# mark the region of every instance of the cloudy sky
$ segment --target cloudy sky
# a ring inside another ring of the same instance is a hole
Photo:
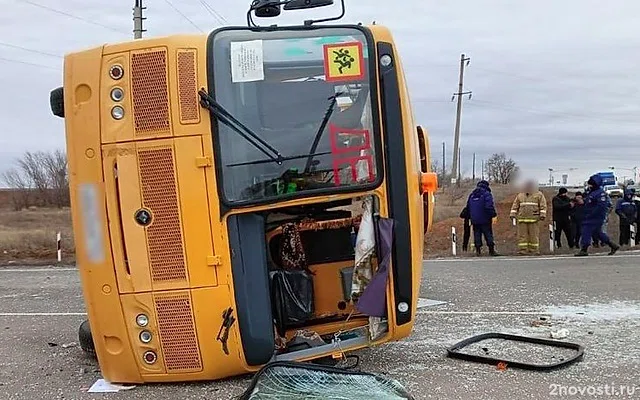
[[[472,58],[465,77],[465,90],[473,91],[473,98],[464,102],[461,145],[464,171],[471,175],[473,151],[477,154],[478,165],[493,152],[504,152],[516,160],[526,174],[546,180],[549,167],[560,171],[579,168],[570,175],[570,181],[580,181],[589,173],[615,166],[620,176],[633,174],[627,170],[639,165],[640,91],[640,1],[542,0],[536,2],[516,0],[405,0],[401,2],[374,0],[348,0],[346,22],[379,23],[391,28],[404,61],[416,117],[431,133],[432,157],[442,159],[442,141],[447,143],[447,161],[450,165],[456,105],[449,100],[457,88],[459,57],[463,52]],[[8,168],[16,157],[27,150],[64,148],[64,123],[51,115],[48,101],[49,91],[62,83],[62,54],[80,49],[132,38],[131,0],[0,0],[0,82],[3,94],[0,99],[0,171]],[[146,36],[209,31],[223,24],[243,25],[249,0],[146,0]],[[280,18],[281,23],[294,23],[309,16],[299,12]]]

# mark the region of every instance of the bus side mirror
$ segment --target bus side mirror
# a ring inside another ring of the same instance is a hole
[[[298,10],[315,8],[320,7],[329,6],[334,4],[334,0],[291,0],[284,5],[284,10]]]
[[[251,8],[255,13],[256,17],[265,18],[276,17],[281,14],[281,5],[280,1],[276,0],[257,0]]]

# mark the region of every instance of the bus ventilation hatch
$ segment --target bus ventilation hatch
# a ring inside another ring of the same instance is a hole
[[[131,80],[135,131],[136,135],[166,135],[170,132],[169,101],[168,90],[167,49],[161,48],[136,52],[132,52],[131,61]]]
[[[166,369],[169,373],[202,371],[201,359],[194,322],[191,302],[189,292],[181,291],[155,295],[155,305],[161,346]]]
[[[143,202],[144,207],[151,211],[152,219],[151,225],[146,228],[147,244],[151,269],[151,274],[153,282],[183,281],[187,280],[182,231],[179,213],[178,196],[174,168],[174,159],[173,150],[169,147],[142,148],[138,152],[138,156]]]
[[[197,72],[197,50],[193,49],[180,49],[177,53],[178,75],[178,90],[179,100],[180,122],[183,124],[195,124],[200,122],[200,115],[198,97]]]

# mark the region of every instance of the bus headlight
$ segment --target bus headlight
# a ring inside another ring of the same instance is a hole
[[[110,68],[109,73],[109,75],[112,79],[117,80],[121,79],[123,77],[124,73],[123,67],[119,65],[114,65]]]
[[[380,57],[380,63],[383,67],[387,67],[391,65],[393,60],[391,56],[387,54],[385,54]]]
[[[117,120],[121,120],[124,116],[124,109],[120,106],[116,106],[112,108],[111,113],[112,117]]]
[[[397,307],[398,307],[398,311],[399,311],[402,313],[406,313],[409,309],[409,305],[405,302],[400,302]]]
[[[143,358],[146,364],[154,364],[157,360],[157,356],[155,352],[151,351],[148,351],[144,353]]]
[[[144,330],[146,331],[142,331],[139,336],[141,342],[146,344],[152,341],[152,336],[151,332]]]
[[[145,327],[148,325],[149,321],[147,315],[143,314],[139,314],[136,318],[136,324],[141,327]]]
[[[112,100],[116,102],[120,102],[124,97],[124,93],[122,89],[118,87],[111,89],[111,91],[110,96]]]

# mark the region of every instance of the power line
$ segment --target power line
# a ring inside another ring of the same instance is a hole
[[[17,45],[9,44],[11,43],[0,42],[0,46],[3,46],[11,48],[18,49],[29,52],[58,58],[63,58],[63,56],[38,50],[32,49]]]
[[[199,31],[204,33],[205,32],[188,17],[183,13],[169,0],[164,0],[169,6],[186,20],[194,27],[199,30]]]
[[[562,112],[557,112],[532,108],[518,107],[516,106],[498,103],[482,100],[475,99],[475,101],[469,103],[469,105],[492,108],[517,111],[549,116],[568,119],[582,119],[612,123],[628,123],[637,124],[638,121],[629,120],[612,118],[607,116],[599,116]]]
[[[221,24],[225,24],[228,23],[227,19],[220,13],[217,11],[210,5],[204,0],[199,0],[200,2],[203,6],[209,13],[211,15]]]
[[[46,65],[28,62],[12,59],[1,57],[0,56],[0,61],[2,61],[21,64],[26,65],[43,68],[59,71],[60,71],[60,68],[56,68],[51,66],[46,66]]]
[[[49,11],[57,14],[62,15],[87,23],[105,28],[116,32],[123,33],[123,31],[101,23],[69,13],[70,12],[63,11],[46,6],[33,2],[29,0],[18,0],[20,1]]]

